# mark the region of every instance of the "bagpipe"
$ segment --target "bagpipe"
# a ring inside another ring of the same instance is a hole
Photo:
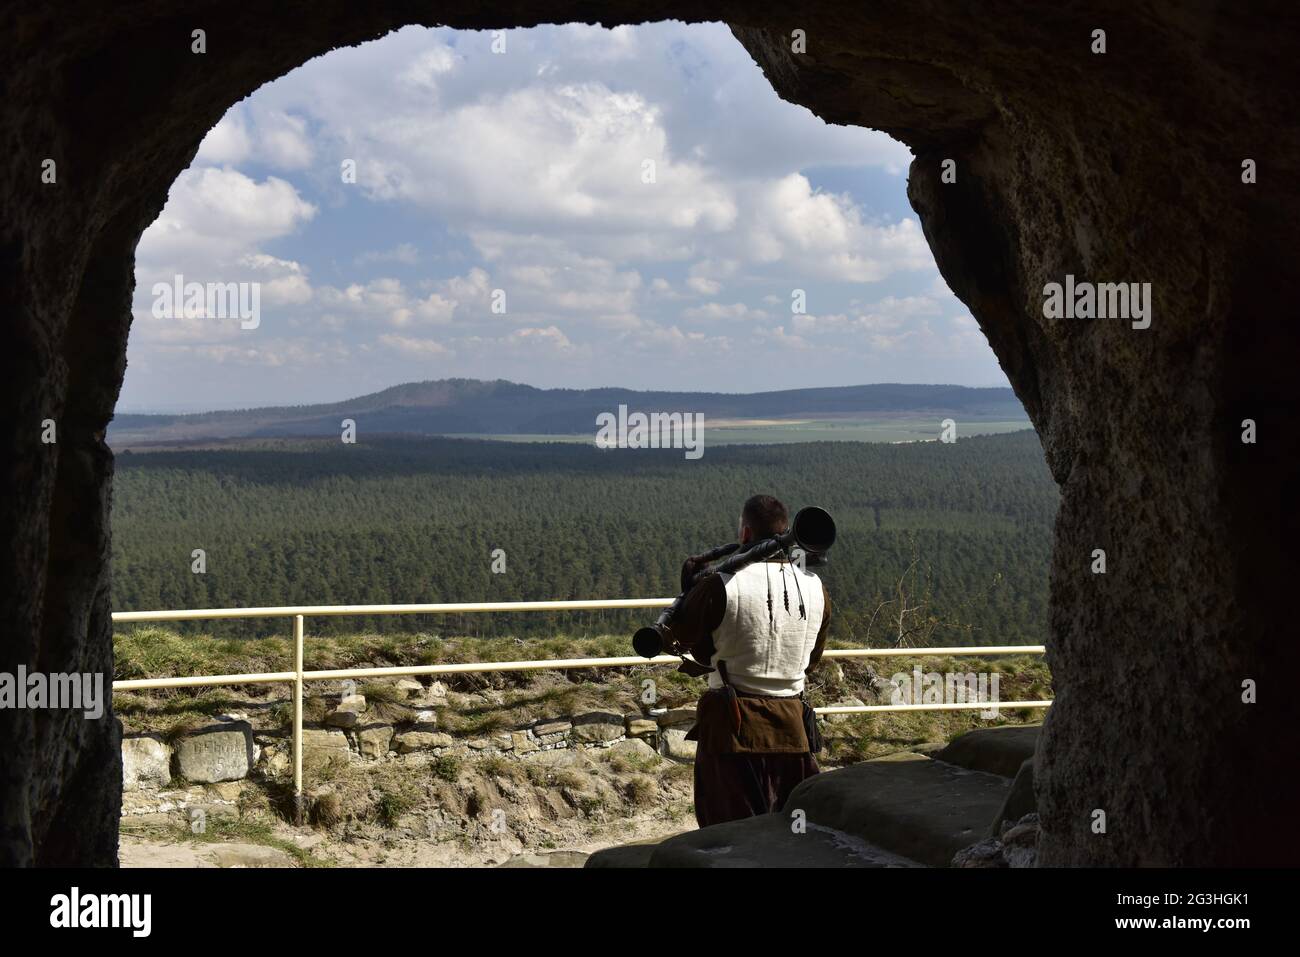
[[[632,638],[634,651],[643,657],[652,658],[667,650],[676,653],[669,631],[672,621],[687,595],[695,585],[709,575],[730,573],[783,552],[788,555],[795,547],[803,552],[802,565],[824,565],[827,553],[836,540],[836,525],[829,512],[820,507],[808,506],[797,512],[787,531],[744,547],[737,543],[722,545],[687,560],[686,567],[694,569],[689,574],[683,573],[682,591],[652,625],[639,629]]]

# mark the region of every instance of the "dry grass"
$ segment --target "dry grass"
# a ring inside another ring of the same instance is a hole
[[[664,667],[641,667],[452,675],[438,677],[451,694],[488,696],[488,700],[453,702],[463,706],[438,708],[439,726],[450,733],[471,737],[524,726],[538,720],[595,710],[640,712],[641,681],[650,676],[656,681],[660,705],[673,707],[694,701],[701,683]],[[560,637],[521,642],[514,639],[436,638],[420,634],[399,636],[358,635],[309,637],[305,665],[310,670],[558,658],[623,656],[629,653],[623,636],[575,639]],[[288,638],[238,640],[182,635],[161,627],[137,627],[115,634],[115,679],[278,671],[291,668],[292,650]],[[190,718],[200,722],[224,712],[262,707],[266,723],[287,728],[293,716],[287,686],[258,685],[215,689],[171,689],[115,695],[115,708],[129,731],[157,730],[164,719]],[[372,680],[357,688],[367,699],[369,715],[388,724],[412,721],[416,714],[392,681]],[[339,694],[338,682],[308,683],[304,706],[306,723],[320,724]]]
[[[636,775],[624,783],[624,794],[629,803],[635,806],[646,806],[656,802],[659,796],[660,786],[651,778],[644,775]]]

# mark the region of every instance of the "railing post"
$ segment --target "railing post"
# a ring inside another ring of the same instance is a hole
[[[295,674],[293,693],[294,708],[293,729],[294,805],[295,824],[300,827],[303,823],[304,810],[303,783],[303,756],[302,751],[303,725],[304,615],[295,615],[293,629],[294,636]]]

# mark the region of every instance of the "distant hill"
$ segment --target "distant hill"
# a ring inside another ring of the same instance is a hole
[[[703,413],[707,420],[828,418],[913,413],[947,413],[967,418],[1010,419],[1026,417],[1023,408],[1010,388],[974,388],[946,385],[883,384],[803,389],[741,394],[694,392],[639,391],[615,388],[581,389],[542,389],[503,380],[448,379],[399,385],[371,394],[335,403],[173,415],[119,414],[107,433],[110,444],[189,441],[223,438],[337,436],[342,418],[353,418],[368,434],[399,433],[426,435],[594,434],[597,415],[627,405],[630,411]]]

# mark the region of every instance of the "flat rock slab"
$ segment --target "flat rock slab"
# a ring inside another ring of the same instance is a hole
[[[834,829],[810,824],[804,833],[795,833],[787,814],[775,813],[712,826],[671,838],[653,847],[647,867],[728,868],[856,868],[919,867],[917,863]]]
[[[214,868],[218,866],[201,845],[186,843],[174,843],[123,836],[119,844],[119,866],[123,868]]]
[[[558,851],[518,854],[497,866],[502,868],[582,868],[588,858],[587,854],[579,851],[565,850]]]
[[[408,731],[391,737],[390,743],[398,753],[405,754],[437,748],[444,748],[453,746],[455,742],[451,735],[443,732],[417,731]]]
[[[584,865],[585,868],[645,868],[650,866],[650,858],[658,846],[657,842],[641,844],[632,844],[602,849],[590,855]]]
[[[586,743],[595,743],[613,740],[623,737],[625,730],[624,715],[608,712],[591,712],[573,717],[571,734],[574,739]]]
[[[584,864],[585,868],[644,868],[650,866],[650,857],[662,842],[670,838],[654,837],[622,845],[606,848],[593,852]]]
[[[982,728],[960,735],[944,748],[929,755],[935,759],[971,770],[997,774],[1014,779],[1025,760],[1033,757],[1041,724]]]
[[[957,851],[982,839],[999,813],[1010,790],[1011,781],[999,775],[964,769],[908,751],[812,776],[795,789],[781,814],[784,820],[796,809],[803,809],[809,822],[856,836],[871,845],[932,867],[947,867]]]
[[[285,868],[294,866],[293,858],[286,852],[280,849],[256,844],[230,843],[210,845],[208,856],[220,867],[225,868]]]
[[[295,862],[289,854],[277,848],[245,843],[210,844],[195,842],[176,843],[129,837],[122,840],[119,849],[119,864],[125,868],[232,868],[255,867],[295,867]]]

